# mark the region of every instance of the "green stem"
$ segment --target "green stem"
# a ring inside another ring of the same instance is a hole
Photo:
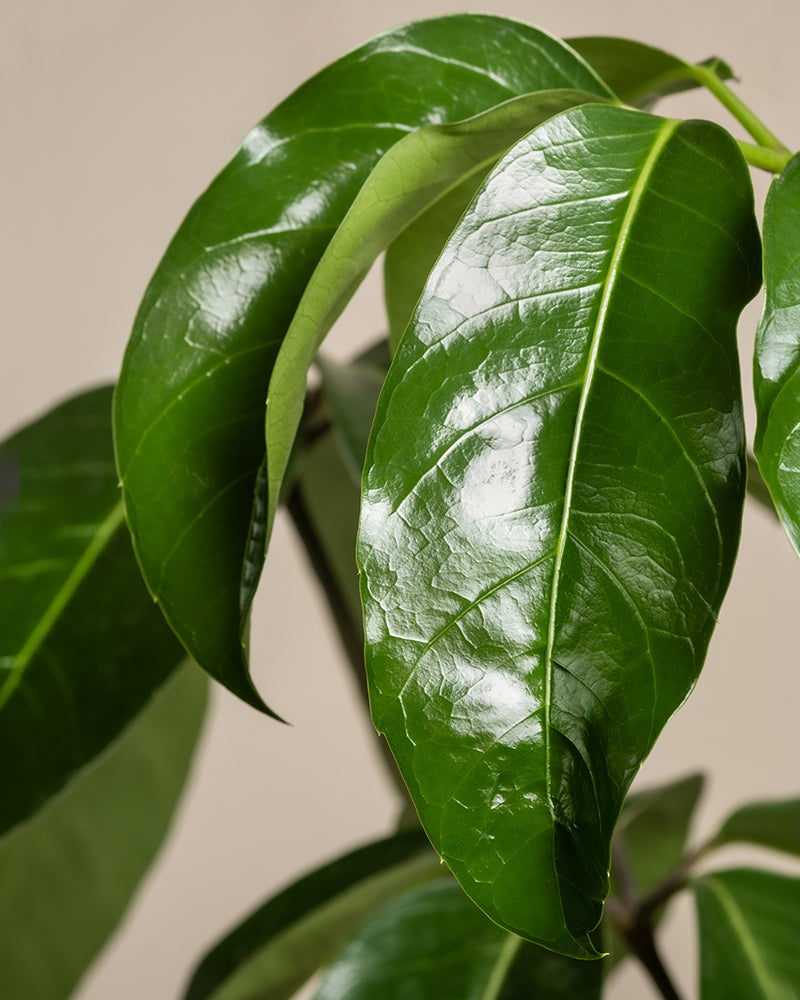
[[[740,149],[747,163],[754,167],[763,169],[774,174],[780,174],[791,159],[791,154],[773,150],[741,140],[737,140]]]
[[[727,85],[713,70],[706,66],[698,64],[693,66],[692,70],[696,80],[708,89],[733,115],[756,141],[759,145],[780,153],[789,155],[789,150],[734,92]]]

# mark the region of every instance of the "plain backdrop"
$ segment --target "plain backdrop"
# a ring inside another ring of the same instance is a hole
[[[798,0],[674,0],[668,5],[629,0],[564,0],[558,5],[514,0],[407,0],[391,4],[370,0],[225,0],[0,0],[0,109],[3,156],[0,162],[1,327],[0,426],[4,432],[81,388],[115,378],[139,297],[168,240],[189,206],[229,157],[246,130],[309,75],[371,35],[409,19],[465,9],[488,10],[531,21],[558,35],[617,34],[648,41],[691,60],[717,54],[729,60],[741,80],[740,92],[792,149],[800,146],[796,44],[800,22]],[[288,524],[279,522],[254,615],[253,664],[260,690],[292,726],[279,726],[217,690],[190,784],[168,842],[111,945],[77,992],[78,1000],[175,1000],[196,957],[229,925],[283,883],[327,858],[390,829],[397,807],[323,606]],[[640,775],[643,786],[701,769],[712,776],[697,831],[707,833],[732,806],[748,798],[798,794],[796,616],[800,564],[769,517],[756,508],[746,513],[740,560],[702,678],[692,698],[671,722]],[[373,277],[332,333],[330,352],[344,356],[384,327],[379,284]],[[696,996],[688,902],[666,930],[668,959],[688,997]],[[663,112],[730,121],[709,96],[701,94],[665,102]],[[608,995],[619,1000],[653,995],[637,973],[621,975]],[[757,305],[746,311],[741,336],[746,385]],[[767,178],[756,185],[761,202]]]

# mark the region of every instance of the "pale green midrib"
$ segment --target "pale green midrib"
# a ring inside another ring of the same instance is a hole
[[[498,953],[497,959],[481,996],[480,1000],[497,1000],[505,983],[506,978],[524,940],[516,935],[509,934]]]
[[[42,645],[49,633],[83,581],[89,573],[111,538],[124,521],[123,506],[121,499],[115,503],[107,517],[99,524],[91,541],[75,564],[32,631],[22,648],[14,659],[14,665],[0,691],[0,709],[2,709],[16,689],[33,657]]]
[[[738,936],[739,941],[751,964],[755,979],[763,994],[765,1000],[777,1000],[775,993],[776,983],[761,958],[757,944],[753,937],[740,909],[726,887],[717,879],[712,876],[706,876],[701,882],[716,898],[728,919],[734,934]]]
[[[661,152],[680,124],[679,120],[665,120],[654,140],[647,158],[631,191],[630,198],[611,257],[591,341],[576,418],[572,444],[568,464],[563,511],[554,560],[552,580],[545,668],[544,730],[545,736],[545,774],[548,809],[554,821],[554,811],[551,790],[551,751],[550,724],[555,626],[560,573],[568,532],[572,492],[584,418],[596,368],[602,334],[620,265],[637,212]],[[554,875],[563,917],[563,903],[561,899],[554,841],[552,854]],[[552,827],[555,842],[555,821]]]

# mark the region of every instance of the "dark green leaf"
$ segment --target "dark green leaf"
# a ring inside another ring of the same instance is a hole
[[[398,350],[382,394],[367,457],[359,548],[373,720],[387,736],[431,841],[477,904],[508,929],[567,954],[585,955],[606,894],[610,836],[630,782],[663,725],[688,694],[698,674],[736,555],[744,484],[744,441],[735,328],[739,310],[758,288],[759,254],[749,175],[728,133],[708,123],[677,123],[614,107],[588,105],[553,118],[519,143],[494,170],[446,246]]]
[[[347,469],[354,484],[360,486],[363,464],[378,397],[384,381],[388,367],[361,362],[341,363],[320,357],[316,360],[322,376],[322,385],[329,408],[333,425]]]
[[[145,590],[124,522],[114,465],[111,436],[111,387],[77,396],[13,435],[0,448],[19,465],[19,503],[6,510],[0,535],[0,571],[3,599],[0,609],[0,758],[3,762],[0,784],[0,833],[31,814],[117,735],[186,655],[167,627]]]
[[[645,894],[651,891],[669,874],[678,867],[684,857],[691,820],[703,789],[704,779],[703,774],[693,774],[672,783],[629,795],[615,831],[627,858],[629,866],[639,892]]]
[[[472,174],[481,175],[496,158],[533,127],[565,108],[608,98],[584,91],[559,89],[543,91],[515,98],[461,123],[425,126],[398,141],[376,164],[327,247],[308,284],[279,351],[269,385],[266,424],[268,493],[271,498],[269,523],[274,516],[292,447],[303,412],[308,369],[327,333],[380,253],[424,210]]]
[[[255,478],[264,458],[264,402],[273,361],[305,287],[326,246],[369,173],[386,150],[415,127],[468,118],[519,95],[552,88],[577,88],[606,96],[605,84],[561,42],[530,26],[488,15],[456,15],[407,25],[372,40],[321,72],[287,99],[247,136],[238,153],[193,207],[167,251],[145,295],[126,354],[116,398],[116,442],[127,513],[147,582],[173,627],[198,662],[247,702],[265,708],[250,679],[243,645],[251,583],[261,569],[256,559],[246,563]]]
[[[800,552],[800,237],[800,154],[797,154],[772,185],[765,204],[763,234],[764,284],[764,303],[756,338],[754,365],[754,382],[758,420],[755,443],[755,451],[763,478],[768,487],[784,528],[796,551]]]
[[[601,964],[580,962],[553,954],[503,931],[475,907],[453,881],[449,879],[417,887],[384,906],[358,930],[329,968],[314,1000],[493,1000],[527,1000],[543,996],[551,1000],[595,1000],[600,997]]]
[[[709,846],[716,847],[731,843],[742,842],[755,844],[795,855],[800,855],[800,798],[790,800],[755,802],[742,807],[727,818]]]
[[[797,947],[800,930],[800,879],[754,870],[733,870],[705,875],[693,883],[699,922],[701,1000],[795,1000],[800,994],[800,952]]]
[[[622,38],[598,36],[571,38],[567,43],[590,64],[618,97],[626,103],[646,109],[652,107],[661,97],[684,92],[704,85],[693,65],[663,51],[642,43]],[[712,70],[723,80],[731,79],[733,74],[729,65],[716,57],[704,61],[701,65]]]
[[[373,843],[347,855],[299,880],[256,910],[207,954],[193,975],[184,1000],[282,1000],[289,997],[342,945],[356,927],[381,904],[407,887],[437,876],[443,870],[418,830]]]
[[[431,270],[447,240],[485,177],[485,172],[473,175],[434,204],[399,234],[387,249],[384,264],[385,301],[389,323],[389,341],[394,353],[415,308]]]
[[[159,693],[123,735],[97,763],[80,774],[57,799],[43,808],[31,822],[20,826],[0,840],[0,996],[13,1000],[64,1000],[117,925],[166,834],[185,780],[201,724],[206,700],[207,677],[191,663]]]

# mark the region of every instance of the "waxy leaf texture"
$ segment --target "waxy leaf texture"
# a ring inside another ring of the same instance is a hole
[[[665,722],[685,698],[699,673],[737,550],[744,482],[744,440],[735,329],[738,313],[759,285],[759,248],[749,177],[738,149],[726,133],[709,123],[679,123],[620,108],[592,105],[559,114],[516,145],[492,172],[446,246],[402,340],[380,400],[366,461],[359,551],[373,720],[390,743],[427,833],[468,894],[496,921],[521,936],[578,958],[595,954],[589,934],[599,921],[607,889],[611,834],[628,786]]]
[[[242,699],[268,712],[249,677],[246,636],[250,601],[263,559],[263,545],[250,544],[264,534],[262,497],[254,504],[255,480],[264,461],[265,400],[273,362],[308,280],[340,222],[373,167],[393,144],[419,126],[466,119],[519,95],[556,88],[578,89],[608,98],[614,96],[582,59],[554,37],[521,23],[487,15],[458,15],[410,24],[373,39],[309,80],[249,133],[233,160],[197,201],[171,243],[144,296],[128,347],[116,394],[115,415],[117,457],[127,516],[147,584],[174,629],[197,662]]]

